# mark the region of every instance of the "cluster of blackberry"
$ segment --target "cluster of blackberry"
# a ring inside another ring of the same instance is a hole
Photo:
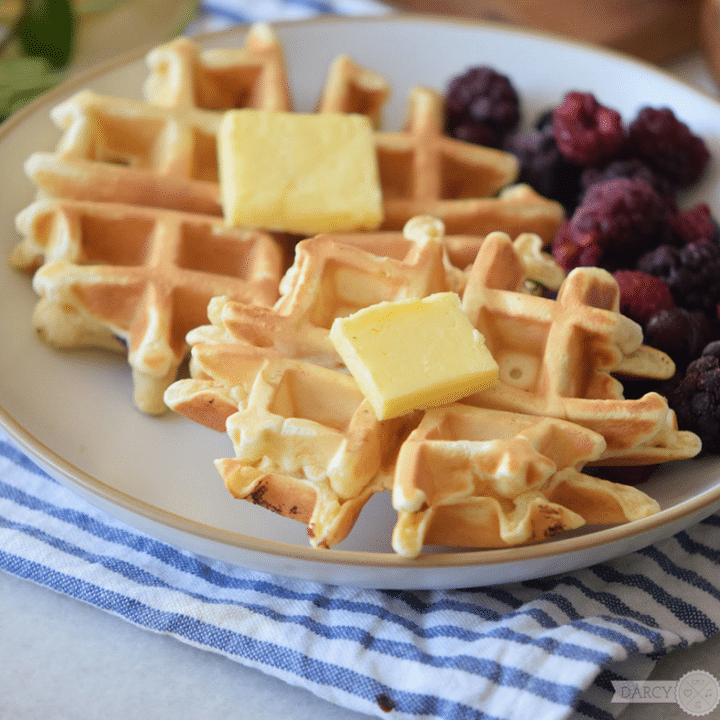
[[[705,451],[720,453],[720,230],[706,203],[682,209],[677,202],[678,193],[699,181],[710,159],[706,144],[667,108],[642,108],[627,126],[618,112],[601,104],[592,93],[568,92],[560,104],[544,113],[530,130],[520,130],[521,101],[510,80],[489,67],[474,67],[452,79],[447,89],[448,116],[446,132],[451,136],[508,150],[517,156],[521,167],[520,180],[564,205],[568,217],[553,242],[552,251],[558,263],[567,271],[579,266],[596,265],[612,272],[620,287],[622,312],[642,326],[646,343],[667,352],[679,368],[675,379],[658,390],[666,394],[683,428],[695,431],[703,440]]]

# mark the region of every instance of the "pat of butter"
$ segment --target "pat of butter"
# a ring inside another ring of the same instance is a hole
[[[358,114],[324,113],[315,114],[246,109],[226,111],[221,120],[218,138],[218,156],[221,202],[226,223],[233,226],[250,226],[310,235],[325,232],[377,228],[383,220],[382,194],[373,128],[368,117]]]
[[[441,292],[424,298],[380,303],[364,308],[350,316],[335,319],[329,337],[380,420],[396,417],[414,410],[452,402],[495,385],[498,379],[498,365],[485,345],[483,337],[472,325],[462,310],[457,293]]]

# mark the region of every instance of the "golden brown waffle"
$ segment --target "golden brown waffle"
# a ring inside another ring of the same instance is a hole
[[[440,94],[428,88],[416,87],[410,92],[408,114],[405,128],[398,132],[378,132],[376,138],[380,174],[384,203],[383,229],[401,229],[410,218],[424,213],[442,219],[449,234],[483,235],[501,228],[514,235],[524,232],[535,232],[548,243],[564,218],[564,211],[558,203],[541,197],[525,186],[502,197],[496,197],[499,192],[516,181],[519,173],[518,161],[513,155],[502,151],[465,142],[444,135],[444,100]]]
[[[197,109],[159,107],[138,101],[99,95],[90,91],[81,91],[52,109],[51,118],[64,131],[56,152],[36,152],[26,160],[25,171],[43,193],[50,196],[155,207],[222,216],[219,195],[216,139],[220,114]]]
[[[565,277],[565,273],[550,253],[543,251],[544,244],[542,238],[535,233],[521,232],[513,242],[513,246],[523,265],[527,279],[551,290],[558,290]],[[455,291],[462,293],[467,277],[467,271],[473,263],[485,236],[481,235],[447,235],[444,231],[444,224],[435,219],[442,233],[448,261],[458,272],[448,269],[448,276]],[[400,258],[407,253],[412,243],[402,231],[384,231],[380,232],[338,233],[333,235],[339,242],[360,247],[377,255]],[[413,223],[419,222],[416,218]]]
[[[18,215],[18,229],[24,237],[12,257],[16,266],[31,270],[44,262],[32,280],[40,299],[33,315],[33,326],[48,343],[58,347],[99,346],[127,352],[133,373],[135,403],[142,411],[153,414],[164,413],[163,392],[172,381],[187,350],[186,332],[206,321],[207,302],[216,295],[234,297],[247,303],[273,304],[277,297],[277,288],[282,269],[280,248],[270,235],[257,231],[226,228],[218,218],[131,206],[48,199],[34,203]]]
[[[184,37],[153,49],[147,56],[150,73],[144,84],[145,102],[81,91],[53,109],[50,116],[63,133],[55,152],[34,152],[26,162],[25,171],[44,195],[75,199],[119,202],[222,216],[217,157],[217,132],[223,110],[246,108],[274,110],[293,110],[282,48],[269,25],[252,25],[242,48],[202,50],[194,41]],[[344,58],[337,59],[330,69],[320,108],[328,110],[346,105],[348,112],[365,112],[378,119],[386,95],[384,80]]]
[[[504,233],[492,233],[482,242],[464,294],[476,298],[471,317],[483,316],[486,341],[512,378],[520,356],[537,350],[540,334],[551,345],[579,326],[578,347],[570,349],[573,361],[582,362],[579,351],[586,348],[595,364],[586,373],[593,392],[573,384],[567,399],[526,386],[525,410],[498,408],[513,391],[491,389],[458,403],[401,417],[398,427],[377,422],[352,377],[340,371],[338,357],[330,351],[328,330],[334,318],[399,295],[424,296],[457,282],[459,270],[448,262],[441,221],[421,216],[408,223],[401,238],[385,233],[352,236],[358,244],[347,244],[328,234],[300,242],[296,262],[280,283],[282,295],[274,308],[253,308],[218,297],[209,303],[210,324],[189,332],[191,379],[174,382],[164,394],[168,405],[188,418],[231,435],[236,456],[215,463],[231,494],[308,524],[312,544],[329,547],[344,539],[369,496],[391,486],[398,517],[393,543],[396,552],[412,558],[427,544],[466,547],[502,547],[537,541],[584,524],[608,524],[637,519],[658,511],[657,504],[640,491],[581,474],[584,464],[654,462],[697,454],[697,437],[671,427],[674,416],[660,396],[653,393],[640,401],[625,401],[607,366],[647,368],[649,359],[667,373],[666,356],[643,349],[636,325],[605,305],[617,287],[600,285],[581,294],[567,320],[562,298],[573,285],[562,284],[559,302],[521,292],[527,272],[513,243]],[[367,455],[382,427],[382,463]],[[343,456],[334,454],[339,432],[343,439]],[[355,471],[333,475],[349,461]],[[609,397],[593,397],[598,390]]]
[[[26,173],[43,192],[52,196],[88,200],[113,201],[222,215],[217,158],[217,136],[220,113],[196,107],[165,107],[82,91],[54,108],[50,116],[64,132],[56,151],[33,153],[25,164]],[[407,132],[375,132],[383,200],[383,228],[401,230],[406,221],[419,214],[430,214],[444,221],[448,232],[481,235],[500,228],[514,235],[524,232],[537,233],[547,245],[565,216],[560,205],[537,194],[527,184],[508,187],[517,177],[517,162],[512,155],[442,136],[438,117],[440,96],[427,90],[414,91],[411,120]]]
[[[249,28],[243,47],[226,49],[203,49],[189,38],[181,37],[151,50],[145,58],[150,71],[143,87],[145,99],[151,104],[166,108],[221,111],[229,109],[248,108],[289,111],[292,107],[283,48],[271,27],[264,23],[256,23]]]
[[[444,249],[442,223],[430,217],[417,217],[406,225],[403,255],[390,256],[376,255],[371,250],[373,233],[367,233],[363,246],[346,244],[337,241],[334,235],[321,235],[301,241],[296,247],[295,261],[280,282],[280,298],[271,309],[218,298],[211,303],[208,313],[212,325],[198,328],[187,338],[190,343],[214,341],[225,342],[241,342],[262,347],[271,347],[288,357],[304,359],[329,367],[338,367],[343,364],[328,335],[334,318],[345,316],[361,308],[378,302],[408,298],[420,298],[436,292],[455,290],[460,279],[455,268],[449,265]]]
[[[602,436],[579,425],[556,419],[535,417],[456,404],[427,411],[419,425],[402,445],[397,462],[392,495],[398,518],[392,536],[393,549],[403,557],[419,556],[424,544],[478,548],[514,546],[547,539],[561,532],[586,525],[627,522],[652,515],[659,510],[659,504],[638,489],[601,480],[580,473],[577,468],[599,457],[606,447]]]
[[[321,98],[316,112],[358,113],[368,116],[376,129],[382,125],[382,112],[391,90],[390,85],[384,77],[357,64],[348,55],[340,55],[330,65]]]
[[[598,462],[625,465],[653,463],[695,456],[700,450],[699,439],[691,432],[678,432],[674,414],[663,397],[653,392],[632,400],[624,399],[622,385],[613,373],[660,379],[673,376],[674,365],[665,354],[643,345],[642,329],[619,312],[619,292],[617,284],[608,272],[597,268],[577,268],[564,279],[556,300],[519,293],[525,279],[525,270],[508,236],[502,233],[492,233],[485,238],[469,275],[463,295],[463,308],[473,324],[482,334],[500,369],[500,379],[495,387],[462,401],[483,407],[570,420],[600,433],[607,441],[607,448]]]
[[[306,523],[311,544],[316,547],[331,547],[346,537],[369,497],[387,488],[398,444],[411,428],[412,416],[379,422],[351,376],[341,372],[282,356],[273,350],[237,344],[198,344],[192,348],[195,379],[175,382],[164,395],[169,406],[189,418],[218,429],[224,426],[232,441],[236,457],[215,461],[230,493],[237,498],[251,501],[286,517]]]

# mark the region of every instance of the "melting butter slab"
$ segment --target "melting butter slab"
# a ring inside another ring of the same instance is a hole
[[[413,410],[452,402],[491,387],[498,380],[498,366],[485,345],[482,335],[474,329],[461,308],[458,294],[444,291],[421,299],[402,300],[372,305],[344,318],[336,318],[329,333],[331,340],[380,420],[401,416]]]
[[[383,220],[382,196],[372,123],[365,115],[336,113],[311,114],[244,109],[226,112],[219,128],[218,148],[221,202],[225,219],[228,225],[262,227],[308,235],[325,232],[377,228]]]

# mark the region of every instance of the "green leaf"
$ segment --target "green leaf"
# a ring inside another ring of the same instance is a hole
[[[59,76],[44,58],[30,57],[32,58],[23,58],[3,59],[0,63],[0,122],[6,118],[25,104],[49,89],[57,83]]]
[[[68,62],[72,55],[73,46],[74,16],[69,0],[24,0],[24,8],[14,32],[25,54],[30,56],[44,58],[55,68],[61,68]]]

